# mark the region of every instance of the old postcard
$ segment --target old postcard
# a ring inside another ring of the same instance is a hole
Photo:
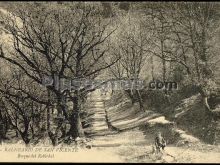
[[[29,1],[20,2],[0,2],[0,144],[0,162],[88,162],[115,163],[119,162],[128,163],[132,162],[139,163],[220,163],[220,53],[220,3],[215,2],[100,2],[73,1],[67,2],[62,1],[44,2]]]

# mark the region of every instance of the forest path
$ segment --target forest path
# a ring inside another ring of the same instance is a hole
[[[104,96],[97,93],[93,93],[90,97],[91,101],[88,105],[89,109],[95,115],[92,115],[94,120],[90,123],[93,123],[92,131],[96,133],[91,136],[90,146],[91,144],[91,149],[84,148],[80,148],[77,152],[62,153],[58,152],[53,152],[55,156],[54,158],[49,160],[50,161],[59,162],[62,160],[65,162],[115,162],[154,163],[220,163],[220,146],[209,145],[200,143],[185,145],[176,146],[174,145],[168,144],[165,150],[163,155],[160,154],[156,155],[152,153],[152,145],[154,144],[154,140],[155,132],[146,130],[140,127],[136,127],[131,129],[127,129],[119,132],[108,131],[107,124],[105,120],[105,107],[103,102]],[[10,153],[10,157],[15,158],[13,161],[25,161],[17,157],[18,152],[5,152],[4,149],[6,144],[1,146],[0,147],[0,153],[2,156],[2,161],[6,160]],[[122,122],[121,117],[120,120],[114,121],[113,124],[122,128],[130,122],[134,118],[125,118],[127,119],[126,123],[122,124],[116,124]],[[45,159],[26,159],[32,161],[36,160],[41,161],[49,161],[45,157]],[[17,144],[7,144],[8,148],[14,148]],[[70,146],[63,144],[59,144],[58,148],[62,146],[69,148]],[[161,117],[157,117],[150,122],[159,120],[157,119],[162,119]],[[148,122],[151,120],[144,119],[143,122]],[[117,115],[118,116],[123,113],[124,115],[124,110]],[[109,113],[112,112],[113,109],[109,109]],[[136,120],[131,123],[137,123]],[[19,146],[24,148],[24,145]],[[99,113],[97,117],[97,112]],[[191,138],[193,137],[187,136]]]
[[[118,133],[118,134],[102,136],[93,137],[92,144],[92,148],[96,148],[97,150],[102,152],[103,154],[107,155],[107,153],[111,153],[110,158],[106,157],[106,160],[109,160],[111,162],[135,162],[156,163],[220,163],[220,146],[215,146],[204,144],[199,144],[188,146],[183,146],[167,145],[163,154],[156,154],[158,155],[152,153],[152,145],[154,142],[151,137],[153,135],[147,135],[142,132],[139,128],[134,128],[134,129]]]
[[[88,96],[87,102],[85,106],[85,111],[87,112],[88,116],[85,120],[89,121],[90,126],[88,128],[84,129],[85,132],[91,135],[95,134],[96,135],[102,135],[106,134],[113,133],[108,127],[107,121],[106,119],[106,115],[104,101],[108,96],[102,96],[102,93],[101,95],[100,91],[97,90],[93,92]]]
[[[175,163],[179,162],[184,163],[197,163],[202,162],[220,163],[220,147],[204,144],[193,144],[181,146],[168,145],[165,149],[164,153],[156,155],[152,153],[152,146],[154,143],[154,136],[155,136],[153,132],[144,132],[141,128],[137,127],[120,132],[111,134],[109,134],[113,132],[108,129],[107,124],[105,120],[105,106],[103,100],[109,99],[109,95],[103,95],[99,92],[95,92],[90,94],[90,102],[89,107],[95,114],[93,117],[93,128],[96,132],[92,138],[92,150],[101,151],[102,154],[106,155],[106,157],[99,156],[97,152],[97,159],[104,162],[130,162],[165,163]],[[128,122],[133,120],[131,117]],[[114,121],[112,124],[117,125]],[[99,134],[102,132],[104,134]],[[111,111],[108,112],[111,113]],[[215,148],[215,150],[212,149]]]

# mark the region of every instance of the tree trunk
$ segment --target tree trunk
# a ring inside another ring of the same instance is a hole
[[[164,51],[164,39],[162,35],[161,41],[160,39],[161,49],[162,63],[162,68],[163,66],[162,70],[163,68],[162,73],[163,82],[167,81],[166,80],[166,63]],[[164,35],[164,23],[162,20],[161,33],[163,35]]]
[[[197,56],[196,52],[194,52],[195,66],[197,76],[198,82],[201,80],[200,70],[198,60],[199,62],[199,60]]]
[[[125,91],[131,100],[133,105],[135,102],[135,100],[133,95],[131,91],[132,90],[125,90]]]
[[[28,134],[24,134],[23,133],[22,138],[26,145],[29,145],[30,141],[29,137],[28,139]]]
[[[54,134],[50,131],[49,130],[48,134],[51,140],[53,146],[57,146],[58,144],[58,139],[55,132],[55,134]]]
[[[3,118],[1,106],[0,108],[0,128],[1,126],[0,131],[0,137],[1,141],[6,138],[7,126],[6,128],[7,122],[6,118],[7,120],[6,116],[4,117]]]
[[[81,121],[80,117],[78,112],[74,112],[71,116],[71,122],[70,135],[74,138],[80,137],[84,137],[84,134]]]
[[[140,110],[144,110],[142,98],[139,90],[136,91],[138,97],[138,101],[140,106]]]
[[[154,81],[155,80],[154,71],[154,60],[152,55],[151,57],[151,72],[152,80]]]
[[[163,58],[162,62],[163,66],[163,82],[166,82],[166,62]],[[164,58],[165,58],[165,57],[164,56]]]
[[[63,100],[65,99],[63,95],[59,94],[57,94],[57,104],[58,116],[60,116],[64,115],[65,118],[68,119],[68,114],[67,116],[66,108],[64,104],[65,101]]]
[[[120,131],[120,130],[112,125],[109,119],[107,109],[106,111],[105,102],[104,100],[104,108],[105,116],[105,120],[109,130],[114,131]]]
[[[211,109],[208,102],[208,95],[205,89],[203,88],[205,87],[199,86],[199,93],[201,94],[203,103],[207,110],[210,111]]]
[[[47,110],[47,121],[46,119],[47,123],[46,122],[47,126],[47,132],[49,137],[51,141],[53,146],[55,146],[59,143],[58,142],[55,138],[54,134],[51,132],[50,121],[50,108],[48,105]]]
[[[22,139],[25,143],[27,146],[29,144],[30,140],[28,137],[29,133],[28,135],[29,124],[29,120],[28,122],[27,119],[24,119],[24,128],[25,126],[24,132],[23,132],[17,128],[22,138]]]
[[[74,96],[72,102],[73,100],[73,111],[70,118],[70,125],[71,125],[69,133],[73,138],[80,137],[84,137],[84,132],[83,130],[81,121],[80,116],[80,110],[79,99],[78,92],[77,90],[74,94],[76,95]]]
[[[111,96],[113,96],[114,92],[113,88],[111,91]]]
[[[50,112],[47,113],[48,119],[47,118],[48,122],[48,126],[47,127],[49,136],[51,140],[53,145],[56,146],[58,143],[58,133],[61,131],[62,134],[60,138],[62,138],[66,136],[65,124],[64,121],[67,120],[68,120],[68,115],[66,111],[65,100],[64,101],[65,97],[65,96],[59,93],[56,93],[57,99],[57,112],[58,110],[57,119],[57,127],[55,133],[52,133],[52,130],[51,132],[49,122]],[[64,115],[65,119],[63,117]]]
[[[35,137],[35,133],[33,124],[30,124],[30,126],[32,138],[33,140]]]
[[[5,116],[4,118],[5,128],[3,136],[5,139],[7,138],[6,135],[9,129],[9,124],[10,126],[8,119],[6,115]]]
[[[38,119],[38,123],[36,127],[37,127],[40,133],[43,137],[44,139],[46,137],[47,131],[47,123],[49,121],[46,120],[48,120],[47,116],[48,118],[47,114],[48,116],[47,112],[48,114],[48,108],[50,107],[47,107],[46,111],[43,112],[43,115],[41,119]],[[43,121],[47,121],[47,122],[44,122],[43,123],[40,127],[40,121],[41,123]]]
[[[58,125],[56,129],[55,133],[51,133],[53,132],[50,130],[48,130],[48,134],[50,138],[53,145],[53,146],[57,146],[58,144],[58,134],[62,126],[62,123],[60,122],[58,122]]]
[[[210,111],[211,109],[208,102],[208,97],[207,96],[203,96],[203,103],[207,109],[208,110]]]
[[[58,138],[57,134],[58,134],[60,127],[58,122],[58,125],[54,134],[51,130],[50,120],[51,116],[50,108],[52,108],[48,105],[47,104],[46,113],[46,127],[48,135],[51,141],[53,146],[57,146],[58,144]],[[48,104],[50,101],[50,91],[48,91]],[[59,107],[60,108],[58,105],[57,109],[58,107],[58,114],[60,113],[59,110],[60,111]]]

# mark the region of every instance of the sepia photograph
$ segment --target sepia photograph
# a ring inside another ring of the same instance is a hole
[[[32,162],[111,163],[220,163],[220,2],[158,1],[105,1],[0,1],[0,162]]]

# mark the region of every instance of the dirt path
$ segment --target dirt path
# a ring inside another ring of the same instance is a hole
[[[91,142],[92,148],[90,149],[85,148],[81,148],[76,152],[68,152],[52,152],[56,156],[52,159],[25,159],[25,161],[49,161],[56,162],[61,160],[65,162],[119,162],[152,163],[220,163],[220,148],[209,145],[205,145],[186,147],[178,147],[169,145],[165,148],[165,152],[164,156],[152,154],[152,140],[146,135],[138,128],[127,131],[112,135],[100,136],[93,137]],[[24,159],[19,159],[17,156],[17,152],[5,152],[4,149],[6,144],[0,146],[0,153],[2,156],[2,161],[8,161],[9,154],[12,159],[13,157],[13,161],[24,161]],[[8,144],[7,147],[10,148],[19,147],[23,148],[25,145]]]
[[[146,162],[150,163],[157,162],[174,163],[178,162],[185,163],[201,163],[205,162],[218,163],[220,162],[220,151],[219,147],[203,144],[195,144],[197,145],[189,144],[192,146],[180,146],[168,145],[165,150],[163,155],[158,155],[152,154],[152,147],[154,135],[150,133],[143,132],[143,130],[137,127],[132,129],[110,135],[94,136],[92,142],[92,148],[97,150],[106,155],[108,155],[105,160],[110,160],[106,162]],[[107,131],[108,129],[105,121],[103,99],[106,99],[106,96],[100,95],[100,92],[95,92],[90,95],[90,100],[92,104],[89,104],[90,111],[92,111],[95,113],[93,117],[95,120],[93,123],[93,130],[101,131]],[[132,122],[132,117],[126,122]],[[118,126],[120,122],[124,123],[126,121],[120,120]],[[214,152],[212,148],[218,148]],[[114,111],[113,110],[108,112],[110,113]]]
[[[187,146],[179,146],[169,145],[166,147],[163,155],[156,155],[152,153],[152,145],[154,142],[154,137],[153,132],[145,131],[141,128],[138,127],[120,132],[113,132],[109,131],[105,119],[105,114],[104,109],[103,98],[97,93],[93,93],[90,97],[90,101],[88,105],[88,111],[94,115],[91,115],[94,120],[91,123],[93,128],[89,130],[94,133],[92,137],[91,142],[89,142],[92,147],[91,149],[83,148],[79,148],[78,152],[70,153],[53,153],[56,155],[53,159],[49,160],[54,162],[62,160],[66,162],[116,162],[155,163],[220,163],[220,147],[204,144],[196,143],[198,144],[191,144]],[[5,160],[10,153],[4,151],[4,145],[0,147],[0,153]],[[11,152],[10,155],[11,157],[16,158],[15,161],[21,161],[24,159],[17,159],[17,152]],[[9,146],[14,147],[14,144],[10,144]],[[41,159],[41,161],[45,161],[48,159]],[[117,122],[120,123],[125,120],[122,120]],[[132,121],[131,117],[128,123]],[[127,119],[124,125],[128,124],[127,123]],[[120,124],[114,124],[117,126]],[[71,147],[70,145],[65,147]]]
[[[217,147],[205,144],[190,146],[182,146],[180,147],[169,145],[166,147],[163,155],[156,155],[152,153],[152,140],[148,140],[148,137],[138,128],[136,128],[131,130],[123,132],[118,134],[95,137],[92,142],[94,148],[96,148],[103,153],[108,152],[106,153],[111,153],[111,159],[106,158],[113,161],[118,160],[125,162],[133,162],[162,163],[202,163],[220,163],[220,150],[219,146]],[[217,150],[213,150],[214,147]]]

